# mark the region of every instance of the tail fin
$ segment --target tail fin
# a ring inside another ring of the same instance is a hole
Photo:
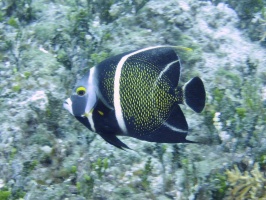
[[[198,113],[202,112],[203,108],[204,110],[206,96],[205,89],[202,81],[199,77],[195,77],[185,84],[183,88],[184,98],[184,102],[193,110]]]

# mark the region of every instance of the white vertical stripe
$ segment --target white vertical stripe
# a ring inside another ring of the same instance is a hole
[[[90,76],[89,74],[88,84],[91,85],[93,84],[94,79],[95,67],[91,67],[93,68],[90,68]]]
[[[92,109],[93,109],[96,104],[97,98],[96,94],[95,79],[95,67],[92,67],[90,70],[89,76],[88,79],[88,85],[86,87],[86,91],[87,89],[86,93],[87,93],[86,95],[88,96],[87,100],[87,104],[85,109],[85,113],[90,113]]]
[[[93,118],[93,114],[91,114],[93,113],[89,114],[88,119],[90,125],[93,132],[97,132],[96,131],[94,124]]]
[[[154,47],[150,47],[142,49],[139,50],[126,55],[122,57],[117,66],[115,74],[114,83],[114,105],[116,118],[118,122],[120,129],[121,127],[122,132],[126,134],[127,132],[127,130],[123,116],[122,108],[121,106],[120,91],[119,93],[120,87],[120,83],[122,68],[127,59],[132,56],[145,51],[158,48],[165,47],[167,46],[156,46]]]
[[[156,86],[158,82],[166,71],[170,68],[172,64],[179,62],[179,60],[176,60],[172,62],[167,65],[166,66],[160,73],[155,83],[154,82],[154,86]]]
[[[153,94],[152,92],[153,97],[152,98],[154,99],[155,92],[154,92],[156,88],[158,83],[165,72],[167,72],[167,71],[172,65],[173,64],[179,62],[179,60],[176,60],[172,62],[166,65],[166,66],[160,73],[158,77],[154,83],[153,88]]]
[[[93,114],[92,112],[97,100],[96,96],[95,85],[95,81],[94,83],[95,77],[95,67],[92,67],[90,70],[89,76],[88,79],[87,92],[88,96],[87,103],[85,111],[86,115],[87,113],[87,118],[93,132],[97,132],[96,131],[93,119]]]

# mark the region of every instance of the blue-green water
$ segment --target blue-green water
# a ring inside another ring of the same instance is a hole
[[[266,181],[266,125],[266,56],[265,41],[266,27],[265,0],[223,1],[171,0],[167,1],[151,0],[92,1],[28,0],[19,1],[3,0],[0,4],[0,173],[0,200],[14,199],[37,200],[68,200],[103,199],[109,200],[130,199],[180,200],[233,199],[266,199],[265,187]],[[134,150],[122,151],[107,143],[95,133],[91,132],[74,119],[62,106],[65,99],[69,97],[76,81],[86,72],[102,60],[120,53],[157,45],[172,45],[190,48],[194,51],[177,50],[182,64],[180,83],[185,84],[191,77],[198,76],[202,78],[205,86],[207,99],[203,113],[197,114],[184,105],[181,106],[189,126],[188,138],[201,144],[160,144],[147,142],[127,137],[119,138]]]

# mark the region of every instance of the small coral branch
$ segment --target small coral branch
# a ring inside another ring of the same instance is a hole
[[[243,173],[241,173],[237,166],[234,166],[234,169],[225,171],[228,178],[227,181],[228,181],[230,186],[231,186],[230,195],[230,199],[228,196],[228,199],[242,200],[247,199],[262,199],[266,200],[266,178],[264,174],[259,169],[259,167],[257,163],[255,163],[253,168],[250,172],[246,171]]]

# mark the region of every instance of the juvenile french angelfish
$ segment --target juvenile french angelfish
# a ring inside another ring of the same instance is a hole
[[[164,143],[194,143],[186,139],[188,132],[188,125],[183,113],[178,104],[186,104],[193,110],[198,113],[202,111],[205,105],[205,91],[203,83],[201,79],[197,77],[193,78],[182,87],[178,86],[181,65],[180,60],[174,50],[174,47],[164,46],[155,46],[120,54],[105,60],[89,70],[82,79],[77,82],[72,94],[64,103],[64,108],[68,110],[78,120],[90,130],[98,134],[107,142],[121,149],[130,148],[116,137],[119,136],[127,136],[151,142]]]

